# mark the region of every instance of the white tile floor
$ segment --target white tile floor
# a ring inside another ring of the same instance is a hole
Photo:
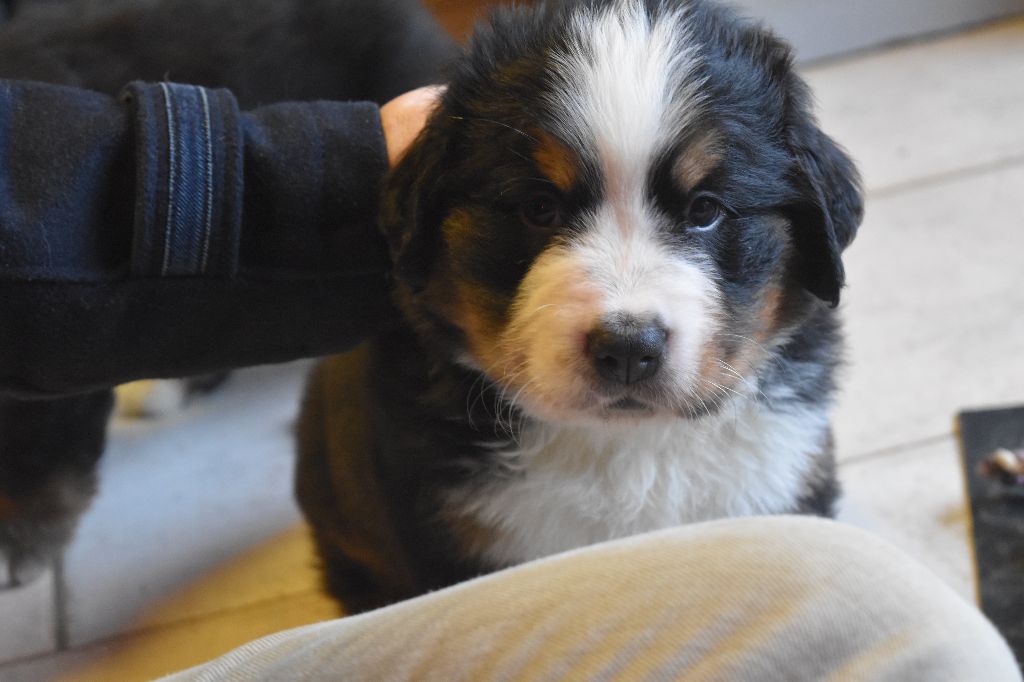
[[[806,70],[819,99],[823,126],[850,149],[864,172],[869,199],[867,219],[848,256],[849,287],[843,300],[850,341],[845,387],[836,418],[842,478],[847,491],[842,517],[900,543],[966,596],[973,593],[964,498],[953,424],[958,408],[1024,401],[1024,267],[1024,19],[947,38],[859,56]],[[310,548],[290,497],[290,425],[303,368],[293,365],[240,372],[220,394],[162,423],[116,424],[103,468],[103,489],[57,575],[18,593],[0,593],[0,662],[0,680],[11,682],[57,679],[135,680],[201,661],[262,633],[333,616],[335,607],[318,593]]]
[[[252,591],[245,586],[210,595],[200,604],[178,603],[176,609],[149,613],[145,608],[301,520],[289,494],[292,466],[291,426],[306,364],[266,367],[236,374],[220,393],[161,423],[117,423],[102,465],[103,492],[85,518],[64,560],[63,578],[67,593],[66,614],[67,644],[74,648],[117,634],[223,611],[286,593],[289,587],[272,578]]]

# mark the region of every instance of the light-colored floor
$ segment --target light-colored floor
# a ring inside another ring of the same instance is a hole
[[[850,344],[843,395],[836,417],[841,477],[847,490],[842,518],[874,530],[911,551],[965,596],[973,593],[966,510],[954,428],[958,409],[1024,401],[1024,19],[924,43],[863,55],[806,70],[820,103],[823,126],[850,149],[864,172],[868,196],[867,219],[847,258],[850,282],[843,304]],[[116,423],[102,469],[102,491],[62,564],[44,580],[23,591],[0,593],[0,662],[0,681],[13,682],[59,679],[132,681],[203,661],[261,634],[335,616],[334,604],[319,594],[311,549],[290,496],[290,429],[304,364],[239,372],[221,393],[159,423]]]

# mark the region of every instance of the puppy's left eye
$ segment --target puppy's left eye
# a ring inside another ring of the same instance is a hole
[[[686,220],[693,228],[706,230],[714,228],[725,215],[725,209],[715,198],[707,195],[698,195],[691,202],[687,210]]]
[[[525,222],[534,226],[548,228],[562,226],[564,219],[564,207],[560,198],[552,192],[538,192],[529,196],[520,206],[520,213]]]

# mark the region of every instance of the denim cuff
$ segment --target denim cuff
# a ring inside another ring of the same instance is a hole
[[[240,115],[235,97],[228,91],[166,82],[150,84],[136,82],[128,86],[122,95],[131,107],[134,118],[136,169],[135,213],[131,257],[131,276],[139,278],[199,277],[229,278],[237,274],[242,211],[243,161]]]

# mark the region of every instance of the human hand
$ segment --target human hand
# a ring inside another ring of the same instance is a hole
[[[439,102],[440,97],[444,91],[444,86],[433,85],[419,88],[405,93],[389,101],[381,107],[380,112],[390,168],[399,162],[406,151],[420,133],[430,115]]]

